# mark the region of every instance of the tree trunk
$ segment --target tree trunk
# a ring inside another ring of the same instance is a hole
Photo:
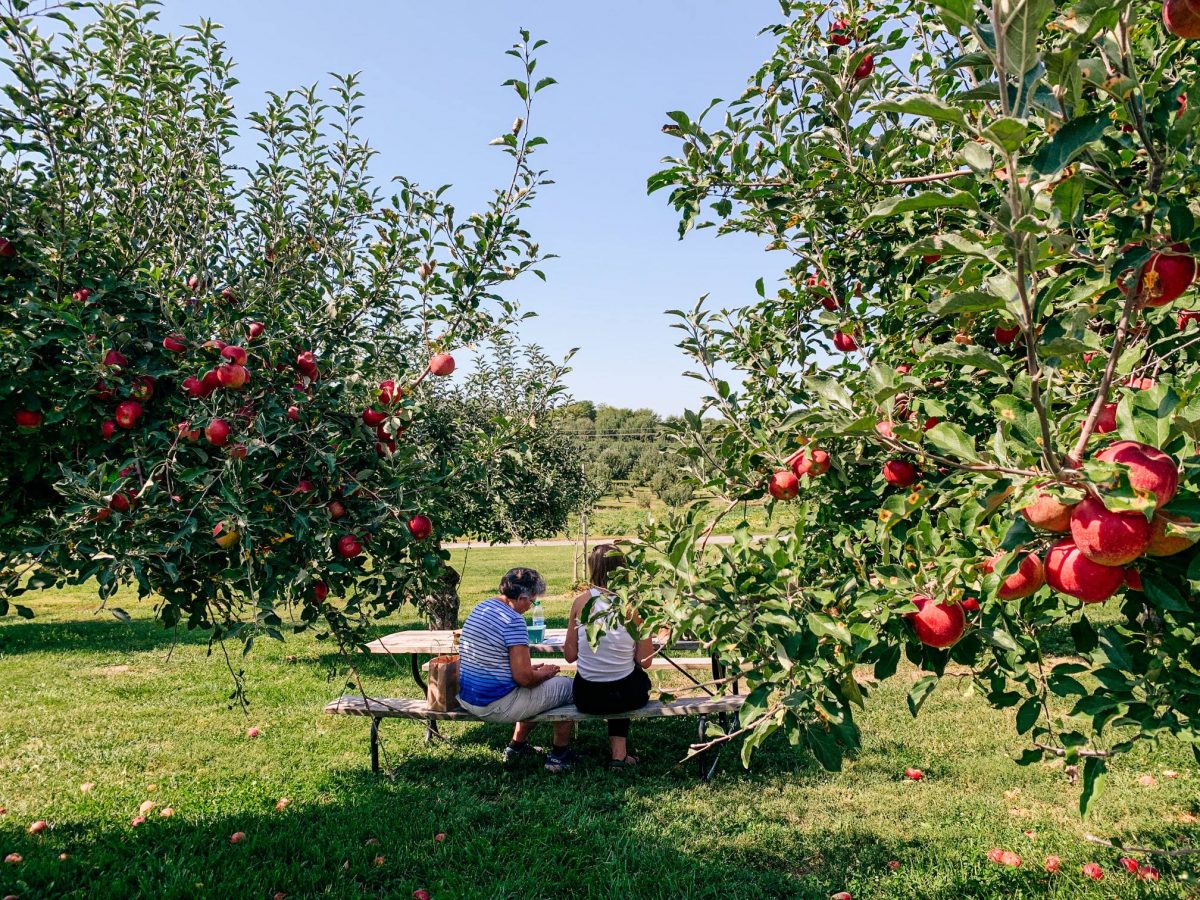
[[[442,587],[425,598],[422,604],[423,611],[431,628],[438,630],[452,630],[458,627],[458,620],[460,604],[458,589],[461,577],[455,569],[447,565],[442,572]]]

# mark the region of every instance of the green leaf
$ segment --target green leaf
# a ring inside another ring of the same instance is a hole
[[[848,391],[833,378],[811,376],[804,379],[805,385],[820,397],[832,405],[848,410],[853,410],[853,401]]]
[[[947,344],[930,349],[925,358],[955,364],[961,366],[969,366],[1003,375],[1007,374],[1004,363],[1000,359],[978,346],[961,346],[954,344]]]
[[[845,627],[830,617],[816,613],[810,613],[807,617],[808,626],[812,633],[818,636],[830,637],[848,646],[854,643],[851,634]]]
[[[1005,38],[1005,68],[1009,74],[1019,77],[1034,67],[1038,62],[1037,41],[1042,34],[1047,19],[1054,9],[1054,0],[1003,0],[998,5]]]
[[[986,641],[993,646],[1005,651],[1018,651],[1020,648],[1014,638],[1004,630],[996,628],[980,628],[978,634]]]
[[[943,422],[926,432],[926,440],[942,451],[957,459],[975,461],[978,457],[972,438],[959,426],[953,423]]]
[[[924,117],[965,128],[967,123],[962,110],[948,105],[940,98],[933,94],[919,94],[906,97],[901,100],[884,100],[873,105],[873,109],[884,112],[893,112]]]
[[[918,679],[909,691],[907,697],[907,702],[911,715],[915,718],[918,714],[923,704],[936,687],[939,680],[937,675],[929,674]]]
[[[1041,705],[1039,697],[1030,697],[1020,707],[1016,715],[1016,725],[1018,734],[1025,734],[1034,726],[1041,712]]]
[[[1003,299],[992,294],[980,291],[961,291],[930,303],[929,310],[933,316],[948,316],[954,314],[985,311],[1004,308],[1005,304]]]
[[[1019,120],[1008,117],[1003,117],[996,120],[983,132],[983,136],[1004,152],[1011,153],[1019,150],[1027,134],[1027,125]]]
[[[935,191],[928,191],[912,196],[896,196],[878,203],[863,221],[861,225],[866,226],[890,217],[912,211],[939,208],[955,208],[971,210],[978,210],[978,201],[974,195],[967,191],[956,191],[946,194]]]
[[[1091,143],[1100,139],[1111,120],[1106,114],[1092,113],[1072,120],[1062,127],[1047,143],[1043,144],[1033,156],[1032,165],[1035,171],[1044,176],[1054,175],[1063,169]]]
[[[1087,757],[1084,763],[1082,792],[1080,796],[1079,807],[1081,815],[1085,816],[1092,801],[1099,797],[1102,792],[1106,770],[1105,760],[1100,757]]]

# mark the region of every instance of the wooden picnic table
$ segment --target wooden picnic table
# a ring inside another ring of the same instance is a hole
[[[420,656],[435,656],[457,652],[457,630],[426,630],[414,629],[388,634],[367,644],[366,649],[370,654],[392,656],[409,656],[414,681],[423,693],[427,689],[421,673]],[[560,653],[565,645],[566,628],[546,628],[544,641],[529,645],[530,653]],[[655,637],[652,642],[657,651],[667,647],[674,651],[694,651],[700,648],[700,642],[692,639],[673,640],[665,642]],[[720,670],[719,660],[714,653],[712,660],[714,677],[718,677]],[[669,656],[659,653],[662,657],[669,660]]]

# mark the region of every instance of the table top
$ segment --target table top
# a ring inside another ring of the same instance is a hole
[[[455,652],[456,646],[454,637],[457,632],[450,630],[407,630],[386,635],[365,645],[369,653],[384,655],[417,654],[435,655]],[[546,628],[544,641],[530,645],[530,653],[561,653],[564,645],[566,628]],[[667,643],[676,650],[695,651],[701,647],[697,640],[675,640]],[[655,646],[663,646],[662,642],[655,638]]]

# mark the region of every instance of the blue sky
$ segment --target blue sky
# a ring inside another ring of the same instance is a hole
[[[547,265],[547,284],[532,279],[514,292],[538,317],[524,326],[524,335],[557,356],[579,346],[568,384],[576,398],[672,413],[696,406],[704,386],[681,375],[687,364],[663,310],[690,307],[706,292],[717,305],[738,305],[752,299],[755,278],[779,271],[758,240],[700,232],[678,242],[675,217],[662,194],[646,197],[645,179],[678,143],[660,132],[667,109],[697,112],[715,97],[733,98],[773,47],[759,28],[780,19],[776,0],[619,0],[601,5],[543,0],[516,2],[245,0],[166,0],[161,20],[170,29],[206,16],[220,22],[241,82],[236,97],[240,114],[260,106],[264,92],[327,80],[327,72],[361,71],[366,100],[364,133],[379,151],[373,172],[381,181],[401,172],[428,186],[453,182],[455,203],[472,209],[502,177],[508,158],[486,143],[509,126],[517,111],[517,97],[500,83],[515,74],[516,61],[504,54],[522,26],[551,43],[540,52],[538,75],[552,75],[560,84],[539,94],[533,129],[550,140],[537,161],[556,179],[526,220],[536,239],[560,257]]]

